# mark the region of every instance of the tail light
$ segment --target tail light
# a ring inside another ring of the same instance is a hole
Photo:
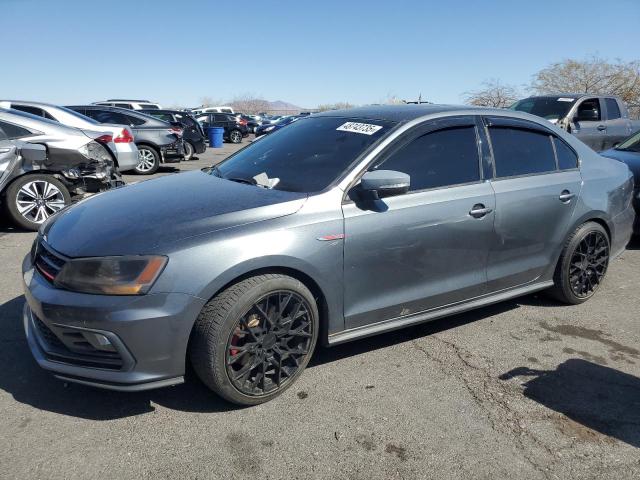
[[[109,143],[113,141],[113,136],[111,135],[103,135],[99,137],[94,140],[103,143]]]
[[[244,126],[246,126],[248,124],[247,120],[243,119],[241,119],[237,122]]]
[[[178,127],[171,127],[169,130],[170,133],[175,134],[180,137],[183,135],[183,129]]]
[[[117,143],[130,143],[134,141],[134,137],[131,134],[128,129],[122,129],[122,131],[114,138],[114,142]]]

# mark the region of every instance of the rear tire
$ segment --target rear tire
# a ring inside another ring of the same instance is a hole
[[[317,341],[319,322],[318,310],[313,295],[299,280],[280,274],[266,274],[247,278],[221,292],[204,306],[195,324],[191,335],[189,353],[192,365],[199,378],[213,391],[228,401],[241,405],[256,405],[270,400],[281,394],[294,383],[309,362]]]
[[[593,296],[598,289],[605,277],[609,262],[610,242],[606,229],[596,222],[586,222],[576,229],[568,238],[558,261],[554,275],[554,286],[549,290],[549,294],[561,302],[574,305],[583,303]]]
[[[55,177],[45,174],[27,174],[16,179],[8,187],[5,194],[5,208],[8,215],[16,226],[35,232],[45,220],[71,203],[71,196],[67,188]]]
[[[191,160],[194,156],[195,152],[195,148],[194,147],[190,142],[186,141],[184,143],[184,160],[187,161]]]
[[[241,131],[239,130],[232,130],[229,134],[229,138],[232,143],[237,144],[241,143],[242,141],[243,136]]]
[[[160,154],[156,149],[147,145],[138,145],[138,154],[139,162],[133,171],[140,175],[150,175],[155,173],[159,169],[160,163]]]

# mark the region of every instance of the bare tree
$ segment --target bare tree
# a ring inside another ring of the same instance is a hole
[[[203,96],[199,99],[201,106],[205,107],[208,106],[216,106],[224,104],[221,100],[212,98],[213,97],[207,96]]]
[[[617,95],[630,106],[631,113],[637,117],[640,112],[640,61],[636,60],[627,62],[617,59],[612,62],[596,56],[592,56],[582,60],[567,59],[552,64],[544,68],[534,75],[530,90],[538,94],[565,93],[584,93]]]
[[[468,104],[478,106],[502,108],[507,107],[516,101],[520,96],[517,88],[510,85],[503,84],[497,79],[491,79],[483,82],[478,90],[470,91],[464,93],[464,101]]]
[[[248,114],[255,114],[266,111],[270,109],[270,105],[268,101],[260,98],[253,94],[245,93],[246,94],[237,95],[228,103],[236,111]]]
[[[330,104],[326,104],[320,105],[316,108],[319,112],[332,110],[347,109],[353,108],[356,106],[347,102],[336,102],[338,103]]]

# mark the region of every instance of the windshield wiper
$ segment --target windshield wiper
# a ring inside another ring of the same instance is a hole
[[[237,177],[231,177],[229,178],[224,178],[227,180],[239,183],[247,184],[257,186],[263,186],[258,184],[255,179],[251,178]]]

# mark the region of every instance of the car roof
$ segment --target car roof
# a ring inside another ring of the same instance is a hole
[[[186,115],[193,115],[193,113],[188,111],[177,110],[171,109],[140,109],[139,112],[144,112],[142,113],[151,112],[168,113]]]
[[[478,107],[431,104],[403,104],[399,105],[373,105],[340,110],[328,111],[314,114],[313,117],[333,117],[356,118],[375,120],[384,120],[398,122],[409,121],[423,116],[446,112],[450,112],[458,110],[463,111],[467,111],[471,109],[501,111],[501,109],[493,109]]]
[[[586,97],[600,97],[615,98],[619,98],[615,95],[608,94],[604,95],[603,94],[587,93],[558,93],[556,94],[532,95],[525,98],[546,98],[569,97],[577,98],[575,99]]]
[[[43,102],[26,101],[20,100],[0,100],[0,102],[4,102],[14,104],[18,104],[27,106],[40,107],[59,107],[59,105]]]

